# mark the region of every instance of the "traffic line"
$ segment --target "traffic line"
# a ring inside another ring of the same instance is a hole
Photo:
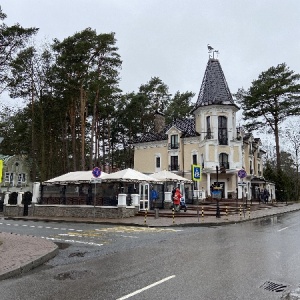
[[[169,280],[175,277],[175,275],[174,275],[167,277],[150,285],[147,286],[134,292],[117,299],[118,300],[124,300],[136,295],[143,292],[144,291],[149,289],[164,282]]]
[[[295,226],[299,225],[299,223],[295,223],[297,224],[294,224],[290,226],[285,227],[278,230],[278,232],[288,229]]]
[[[101,244],[90,242],[86,242],[74,240],[63,239],[55,238],[45,237],[41,237],[41,238],[53,241],[56,242],[54,241],[59,241],[69,243],[76,243],[88,245],[97,246],[103,246],[103,244]]]

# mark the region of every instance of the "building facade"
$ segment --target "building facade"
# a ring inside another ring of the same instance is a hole
[[[219,60],[214,58],[209,58],[198,97],[193,109],[189,118],[173,120],[172,124],[164,125],[164,115],[156,111],[154,118],[155,130],[140,137],[134,142],[134,169],[147,174],[163,170],[168,170],[191,180],[192,165],[199,165],[201,169],[201,181],[195,181],[192,188],[194,197],[203,190],[206,197],[211,196],[212,186],[218,186],[222,193],[222,198],[236,198],[257,199],[263,189],[267,188],[272,198],[276,197],[274,184],[265,181],[263,174],[263,162],[262,158],[265,153],[262,149],[261,140],[237,127],[236,114],[239,110],[232,97],[222,69]]]

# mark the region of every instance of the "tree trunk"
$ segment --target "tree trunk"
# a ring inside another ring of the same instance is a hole
[[[85,128],[86,122],[85,118],[86,112],[86,93],[84,90],[82,85],[81,84],[80,93],[80,118],[81,136],[81,170],[85,170]]]
[[[280,150],[279,139],[279,132],[278,121],[276,120],[275,119],[274,126],[275,141],[276,153],[277,170],[279,174],[279,172],[281,168]]]

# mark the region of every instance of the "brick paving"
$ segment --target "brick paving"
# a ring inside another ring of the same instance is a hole
[[[261,205],[252,211],[248,209],[243,210],[231,209],[227,210],[222,209],[220,218],[216,218],[215,211],[215,207],[205,207],[202,213],[202,206],[190,206],[187,212],[174,213],[169,209],[161,209],[155,213],[155,211],[150,211],[146,214],[143,212],[137,216],[129,218],[118,219],[66,218],[27,217],[13,217],[9,218],[5,217],[5,219],[24,220],[54,221],[61,222],[79,222],[84,223],[107,224],[129,225],[136,226],[158,227],[181,226],[203,226],[222,225],[236,223],[285,213],[300,210],[300,203],[290,203],[287,205],[284,203],[276,203],[278,204]],[[29,270],[42,264],[53,257],[58,253],[58,248],[56,244],[50,241],[36,237],[0,232],[0,280],[8,278]]]

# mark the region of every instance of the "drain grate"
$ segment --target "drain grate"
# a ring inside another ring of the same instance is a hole
[[[269,291],[276,292],[284,292],[288,286],[284,284],[281,284],[270,281],[266,281],[262,286],[259,287]]]

